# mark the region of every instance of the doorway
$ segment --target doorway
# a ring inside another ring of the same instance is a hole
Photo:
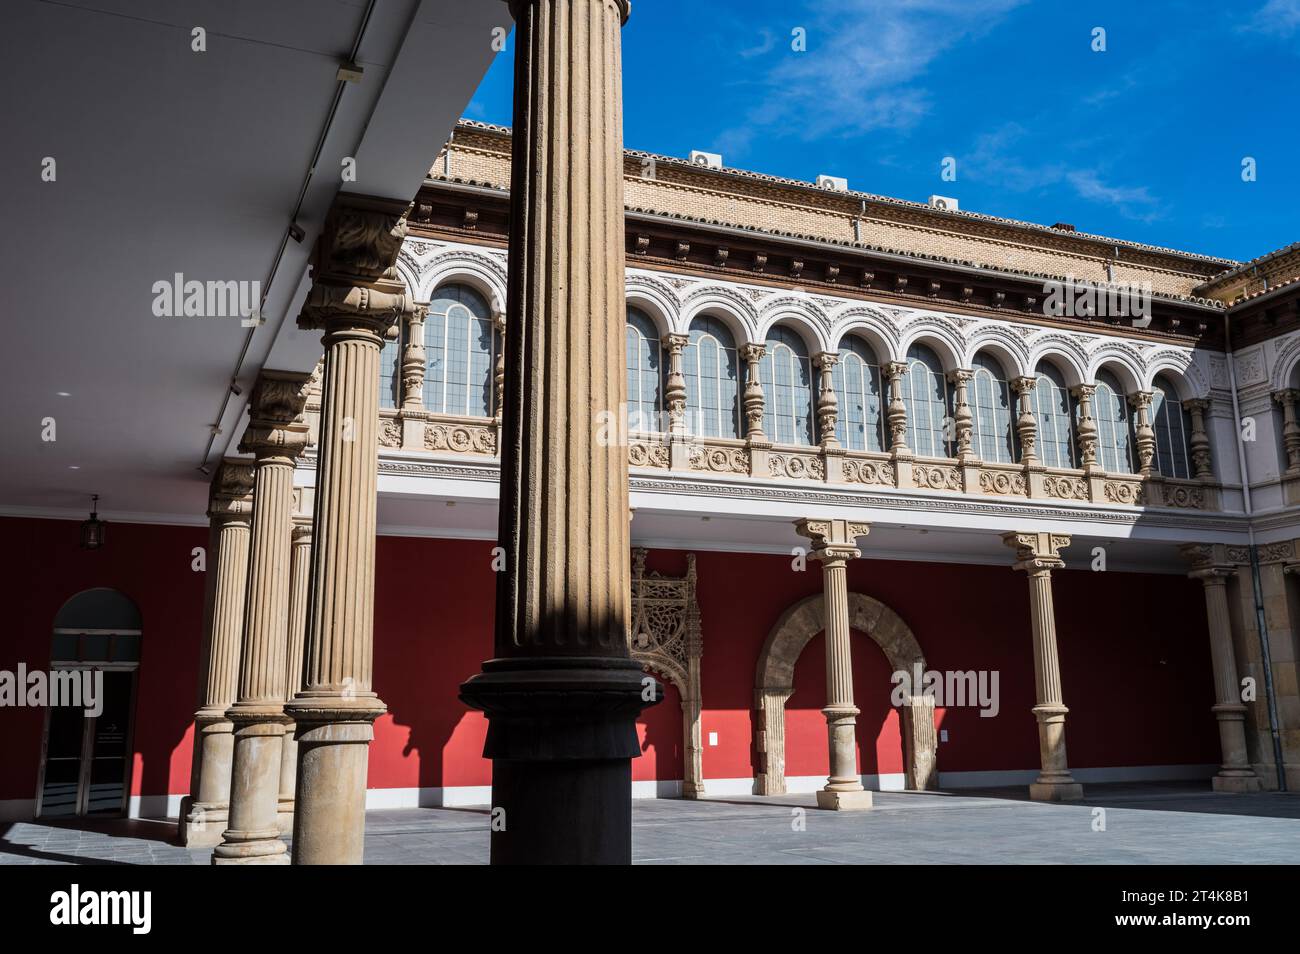
[[[79,593],[61,607],[53,629],[50,672],[102,673],[102,694],[98,714],[90,715],[81,707],[63,705],[47,707],[36,806],[38,818],[125,815],[128,800],[135,696],[142,632],[140,614],[134,603],[114,589],[98,588]]]

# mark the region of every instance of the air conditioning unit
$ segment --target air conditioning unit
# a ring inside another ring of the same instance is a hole
[[[817,187],[833,191],[848,192],[848,182],[846,178],[822,174],[817,176],[816,183]]]
[[[935,195],[931,195],[928,200],[928,205],[932,208],[944,211],[959,211],[959,204],[956,198]]]
[[[689,160],[692,164],[712,169],[722,169],[722,155],[695,150],[690,151]]]

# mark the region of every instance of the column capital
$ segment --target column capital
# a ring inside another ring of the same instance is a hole
[[[1205,412],[1209,410],[1212,402],[1207,398],[1195,398],[1182,401],[1182,406],[1190,411],[1194,410]]]
[[[796,534],[812,540],[814,557],[818,559],[855,559],[861,555],[856,546],[857,538],[866,536],[869,532],[870,524],[838,518],[827,519],[804,518],[795,522]]]
[[[839,356],[837,352],[819,352],[813,356],[813,361],[819,370],[827,371],[834,368],[838,364]]]
[[[892,361],[884,364],[882,370],[887,378],[891,379],[901,377],[907,373],[908,365],[905,361]]]
[[[330,212],[312,257],[312,286],[298,319],[299,328],[311,330],[367,332],[383,339],[397,320],[413,315],[416,306],[396,272],[395,263],[407,230],[406,215],[412,204],[341,194]]]
[[[766,354],[766,344],[745,343],[739,349],[742,360],[752,363],[761,360]]]
[[[947,378],[950,383],[966,385],[973,379],[974,375],[973,369],[958,368],[947,372]]]
[[[1084,383],[1069,388],[1070,393],[1077,398],[1084,398],[1091,400],[1095,394],[1096,388],[1096,384],[1090,383]]]
[[[1059,555],[1060,550],[1070,545],[1071,535],[1047,532],[1028,532],[1012,531],[1001,534],[1002,543],[1016,551],[1014,569],[1032,571],[1059,569],[1066,565]]]
[[[685,334],[671,333],[664,338],[667,343],[671,353],[680,353],[689,343],[689,335]]]
[[[1149,391],[1138,390],[1127,394],[1128,402],[1136,408],[1143,409],[1150,409],[1153,398],[1153,392]]]
[[[309,428],[303,418],[311,377],[309,373],[263,370],[259,375],[249,402],[249,423],[239,444],[240,452],[254,454],[258,461],[279,457],[290,462],[304,451],[309,441]]]
[[[1289,388],[1273,391],[1271,396],[1275,402],[1284,405],[1289,403],[1294,404],[1300,397],[1300,390]]]
[[[631,5],[630,0],[598,0],[598,2],[610,2],[618,11],[620,16],[621,24],[625,25],[630,15]],[[535,0],[506,0],[509,7],[512,18],[517,21],[520,16],[521,7],[537,1]]]
[[[210,520],[217,521],[235,518],[247,518],[252,514],[253,502],[254,470],[252,462],[244,459],[226,459],[218,466],[211,483],[207,515]]]
[[[1227,549],[1223,544],[1205,544],[1193,543],[1179,545],[1179,553],[1190,566],[1188,577],[1199,580],[1207,586],[1223,583],[1236,572],[1236,565],[1228,558]]]
[[[1008,382],[1013,390],[1018,395],[1022,395],[1034,391],[1036,387],[1037,377],[1032,375],[1024,375],[1012,379]]]

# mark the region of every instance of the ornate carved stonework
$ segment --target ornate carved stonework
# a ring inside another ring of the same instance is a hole
[[[628,447],[628,461],[630,466],[637,467],[653,467],[668,468],[670,464],[670,454],[667,446],[657,441],[632,441]]]
[[[773,477],[779,478],[825,480],[825,462],[817,455],[773,452],[769,456],[769,466]]]
[[[749,454],[745,450],[737,448],[713,447],[695,443],[690,445],[688,452],[688,462],[690,469],[725,473],[748,474],[750,467]]]
[[[1084,479],[1055,475],[1047,475],[1044,479],[1043,485],[1045,493],[1049,496],[1064,499],[1085,501],[1089,499],[1088,486]]]
[[[1137,506],[1145,503],[1145,496],[1141,484],[1133,482],[1108,480],[1104,485],[1103,491],[1105,498],[1108,502]]]
[[[1165,485],[1164,502],[1167,506],[1192,509],[1205,509],[1205,490],[1199,486]]]
[[[1025,482],[1023,473],[1015,472],[981,470],[979,480],[982,491],[990,494],[1005,495],[1010,494],[1025,495]]]
[[[424,442],[425,448],[432,451],[450,451],[458,453],[471,453],[495,455],[497,446],[496,426],[489,424],[482,425],[442,422],[428,422],[425,429]]]
[[[927,489],[954,491],[962,491],[962,485],[959,472],[954,466],[918,464],[914,465],[913,476],[917,487]]]
[[[854,459],[847,456],[843,461],[841,467],[841,474],[845,482],[893,486],[895,479],[892,466],[886,462]]]
[[[385,419],[381,423],[378,439],[380,447],[400,447],[402,442],[402,428],[400,423],[393,419]]]

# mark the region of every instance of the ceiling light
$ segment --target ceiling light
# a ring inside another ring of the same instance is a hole
[[[97,512],[97,503],[99,495],[92,495],[92,511],[90,517],[81,523],[81,549],[96,550],[102,548],[104,544],[106,523],[98,519]]]

